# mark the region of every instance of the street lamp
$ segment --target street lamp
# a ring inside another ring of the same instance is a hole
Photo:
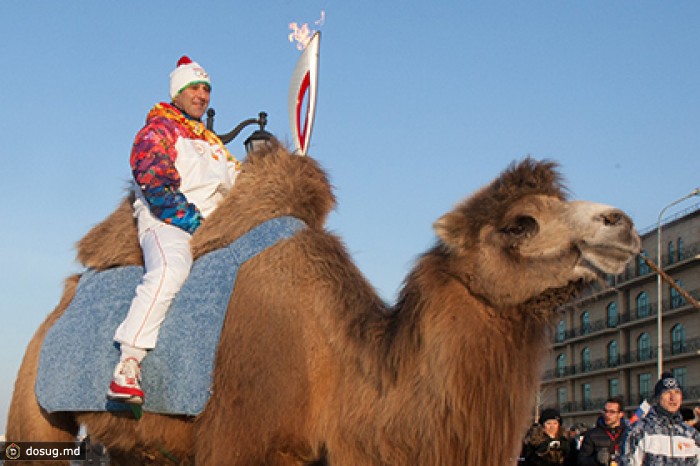
[[[661,273],[657,273],[657,364],[658,378],[660,378],[663,371],[663,342],[662,319],[662,277]],[[661,238],[662,230],[661,220],[666,210],[671,207],[691,197],[700,195],[700,188],[697,188],[688,194],[674,201],[663,208],[659,214],[657,221],[657,265],[660,271],[663,271],[662,256],[662,240]]]
[[[255,123],[259,125],[259,129],[255,130],[244,142],[247,154],[260,147],[264,144],[274,139],[273,135],[265,130],[267,122],[267,112],[259,112],[258,118],[250,118],[245,120],[240,123],[233,129],[229,132],[218,136],[224,144],[227,144],[237,137],[244,128]],[[207,111],[206,128],[213,131],[213,127],[215,112],[213,108],[209,108]]]

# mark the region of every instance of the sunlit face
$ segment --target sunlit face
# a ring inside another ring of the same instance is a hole
[[[662,408],[671,413],[675,413],[680,409],[682,402],[682,394],[681,390],[677,389],[670,389],[663,392],[660,396],[659,400],[659,404]]]
[[[173,100],[174,105],[182,110],[190,116],[197,119],[201,119],[208,107],[210,99],[210,94],[211,90],[208,84],[198,83],[189,86],[182,90]]]
[[[624,411],[621,411],[620,406],[616,403],[605,403],[603,413],[604,421],[606,426],[610,428],[614,428],[619,426],[624,415]]]
[[[558,421],[554,419],[551,419],[544,422],[543,427],[544,432],[550,437],[556,437],[559,429],[559,421]]]

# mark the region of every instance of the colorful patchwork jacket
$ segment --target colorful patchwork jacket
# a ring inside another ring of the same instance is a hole
[[[136,186],[136,199],[134,207],[140,233],[162,222],[176,226],[192,234],[202,222],[216,207],[233,185],[238,171],[239,164],[214,133],[206,129],[203,123],[189,118],[174,106],[166,103],[159,103],[149,112],[146,124],[136,136],[130,159],[132,171]]]
[[[696,466],[700,464],[700,433],[695,429],[682,422],[682,416],[678,413],[673,414],[663,413],[658,406],[653,406],[646,416],[632,426],[623,442],[622,461],[621,465],[628,466]]]

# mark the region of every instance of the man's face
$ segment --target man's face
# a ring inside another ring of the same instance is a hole
[[[202,118],[208,107],[210,99],[210,87],[206,84],[200,83],[198,84],[194,84],[185,88],[173,99],[173,103],[179,108],[192,117],[198,119]]]
[[[624,414],[617,403],[605,403],[603,413],[604,421],[606,426],[610,428],[615,428],[619,426],[622,418]]]
[[[670,389],[665,391],[660,395],[659,404],[662,408],[671,413],[675,413],[680,409],[682,402],[682,394],[681,390],[677,389]]]

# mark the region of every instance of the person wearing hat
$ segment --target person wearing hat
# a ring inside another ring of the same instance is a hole
[[[625,439],[622,450],[621,464],[625,466],[654,466],[661,465],[696,466],[700,464],[700,433],[692,427],[684,423],[680,410],[683,398],[681,386],[676,378],[670,373],[663,373],[660,379],[656,384],[654,390],[654,402],[647,415],[633,425]]]
[[[602,415],[597,419],[596,426],[585,433],[578,456],[577,465],[582,466],[615,466],[619,463],[620,449],[626,429],[622,400],[618,398],[610,398],[604,402]]]
[[[155,347],[160,327],[172,301],[188,276],[192,263],[190,238],[232,187],[239,169],[239,164],[216,135],[206,127],[201,120],[209,105],[211,88],[210,77],[200,65],[183,55],[170,75],[170,103],[159,102],[148,113],[145,126],[136,135],[130,159],[134,183],[135,200],[133,204],[140,244],[143,252],[145,273],[125,319],[116,330],[114,338],[120,345],[121,355],[107,393],[108,399],[137,404],[143,403],[144,395],[140,385],[141,362],[149,350]]]
[[[561,417],[558,411],[552,408],[542,410],[538,420],[539,428],[533,430],[524,447],[523,455],[524,457],[524,464],[528,466],[544,466],[563,465],[568,461],[571,454],[569,439],[563,435],[561,427]]]

